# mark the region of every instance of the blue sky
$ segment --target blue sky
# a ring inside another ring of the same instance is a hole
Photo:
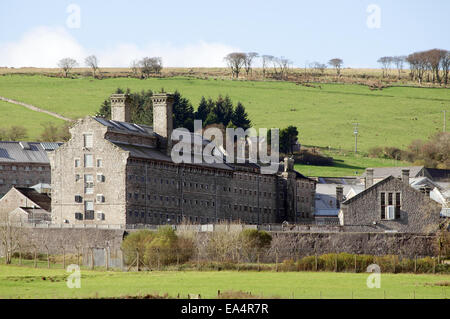
[[[102,66],[128,66],[132,60],[147,56],[161,55],[166,66],[219,66],[223,64],[223,56],[231,50],[250,51],[286,57],[293,61],[294,65],[302,67],[305,63],[314,61],[325,62],[334,57],[342,58],[346,67],[377,67],[376,61],[380,56],[409,54],[414,51],[435,48],[450,49],[450,0],[397,0],[285,1],[254,1],[250,0],[204,1],[197,0],[183,1],[166,0],[162,1],[40,1],[0,0],[0,66],[55,66],[59,59],[66,56],[72,56],[81,62],[86,55],[97,54]],[[366,8],[374,3],[380,10],[379,28],[369,28],[366,21],[370,15]],[[73,28],[66,22],[73,12],[67,13],[69,4],[75,4],[80,10],[79,27]]]

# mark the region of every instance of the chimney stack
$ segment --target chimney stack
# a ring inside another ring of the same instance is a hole
[[[173,129],[173,103],[174,99],[172,94],[164,93],[157,93],[152,95],[153,111],[153,131],[160,136],[160,144],[162,148],[166,148],[168,156],[170,155],[172,146],[171,136]]]
[[[131,112],[130,99],[128,95],[126,94],[114,94],[110,96],[111,106],[111,120],[123,122],[131,122]]]
[[[372,186],[374,182],[374,169],[372,168],[367,168],[366,170],[365,187],[366,189]]]
[[[405,185],[409,185],[410,174],[410,170],[408,169],[402,169],[402,180],[404,184],[405,182]]]
[[[341,185],[337,185],[336,188],[336,208],[339,209],[340,209],[340,205],[343,201],[344,196],[343,193],[343,186]]]

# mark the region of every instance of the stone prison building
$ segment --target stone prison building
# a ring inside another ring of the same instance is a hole
[[[88,117],[81,119],[70,129],[71,139],[50,154],[52,189],[52,223],[59,224],[133,225],[140,224],[176,224],[184,221],[198,224],[231,221],[239,221],[249,224],[280,223],[284,221],[297,222],[313,220],[315,189],[315,181],[295,171],[292,159],[285,159],[276,174],[262,174],[260,165],[253,164],[204,163],[198,164],[174,163],[170,156],[172,146],[171,135],[173,128],[173,98],[171,94],[161,93],[153,95],[153,127],[130,123],[131,115],[129,96],[122,94],[111,95],[111,120],[97,117]]]

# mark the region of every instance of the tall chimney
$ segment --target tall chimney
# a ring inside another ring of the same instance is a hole
[[[341,185],[337,185],[336,188],[336,208],[339,209],[340,209],[340,205],[343,201],[344,196],[343,195],[343,186]]]
[[[172,145],[171,136],[173,129],[173,103],[174,99],[172,94],[164,93],[158,93],[152,95],[153,111],[153,131],[160,136],[160,144],[162,148],[166,148],[168,156],[170,154]]]
[[[372,168],[367,168],[366,170],[365,187],[366,189],[372,186],[374,181],[374,169]]]
[[[131,122],[131,112],[130,99],[128,95],[126,94],[114,94],[110,96],[111,106],[111,119],[115,121],[126,122]]]
[[[410,171],[409,169],[402,169],[402,179],[403,183],[406,183],[404,184],[409,185]]]

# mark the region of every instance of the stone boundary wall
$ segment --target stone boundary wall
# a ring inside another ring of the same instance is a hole
[[[384,255],[391,254],[405,257],[424,256],[434,256],[437,240],[435,236],[424,234],[396,233],[356,233],[342,232],[316,233],[288,232],[270,232],[273,238],[271,247],[268,254],[263,259],[267,261],[275,261],[276,251],[280,262],[285,259],[296,259],[306,256],[344,252],[354,254]],[[46,244],[51,254],[62,254],[63,246],[66,253],[77,253],[77,248],[102,248],[119,249],[122,241],[127,232],[123,230],[101,229],[68,229],[22,228],[21,233],[24,243],[22,250],[32,251],[35,244],[38,252],[46,253]],[[0,254],[3,255],[3,246],[0,244]],[[208,231],[201,234],[207,235]]]
[[[396,233],[350,233],[346,232],[332,233],[315,233],[281,232],[272,232],[272,244],[268,258],[269,260],[273,260],[276,251],[278,250],[278,256],[280,260],[287,259],[295,259],[316,254],[319,255],[329,253],[340,253],[342,252],[354,254],[385,255],[396,255],[405,257],[424,256],[434,256],[436,247],[437,240],[435,236],[424,234]]]

